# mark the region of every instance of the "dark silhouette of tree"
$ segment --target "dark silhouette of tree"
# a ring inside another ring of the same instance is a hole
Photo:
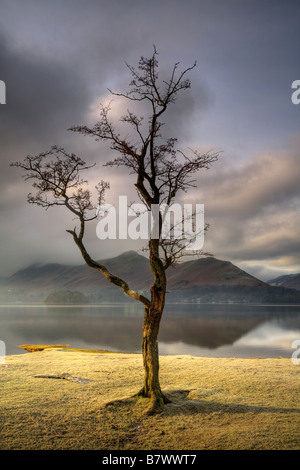
[[[116,155],[115,159],[106,163],[107,166],[125,167],[129,172],[136,175],[135,186],[138,195],[148,211],[164,203],[170,206],[181,191],[185,192],[195,184],[194,174],[202,169],[209,169],[212,163],[217,160],[218,155],[214,153],[200,153],[196,150],[191,150],[189,155],[176,149],[177,139],[173,137],[165,138],[162,133],[163,123],[161,119],[170,105],[175,103],[178,93],[190,88],[191,83],[187,76],[197,63],[179,73],[179,62],[174,65],[168,80],[159,80],[157,53],[156,48],[150,58],[141,57],[137,69],[127,64],[132,80],[126,93],[111,93],[137,105],[142,103],[143,110],[147,104],[149,111],[147,122],[129,110],[120,118],[123,128],[128,125],[133,129],[131,133],[122,135],[116,131],[114,123],[109,118],[110,106],[101,106],[100,119],[92,128],[85,126],[76,126],[69,128],[73,131],[90,136],[99,141],[108,141]],[[149,253],[149,261],[153,276],[153,281],[148,298],[133,290],[126,281],[109,272],[107,268],[90,257],[84,243],[84,236],[87,223],[97,218],[97,207],[103,203],[106,191],[109,187],[109,183],[102,181],[96,186],[97,200],[93,204],[91,191],[85,187],[87,182],[80,175],[90,167],[84,160],[60,147],[54,145],[50,150],[35,156],[27,156],[24,161],[12,164],[25,170],[24,179],[32,179],[35,193],[27,195],[29,203],[37,204],[47,209],[52,206],[60,205],[64,206],[75,215],[79,222],[79,227],[67,231],[71,234],[87,265],[101,272],[108,280],[121,288],[127,295],[143,304],[145,311],[143,327],[142,350],[145,375],[142,389],[136,394],[150,399],[148,413],[160,411],[168,400],[161,390],[159,379],[159,356],[157,342],[160,323],[164,308],[167,286],[166,270],[185,254],[204,255],[202,251],[195,252],[186,250],[186,239],[163,237],[163,213],[158,213],[157,224],[158,236],[149,238],[147,249]]]

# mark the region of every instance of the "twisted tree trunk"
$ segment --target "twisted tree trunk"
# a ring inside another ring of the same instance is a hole
[[[162,410],[164,403],[170,402],[162,393],[160,386],[159,375],[159,363],[158,340],[159,327],[165,304],[166,287],[167,283],[166,278],[165,271],[158,255],[157,257],[158,249],[157,242],[150,242],[150,263],[154,277],[154,283],[151,289],[151,298],[150,305],[145,307],[145,313],[143,327],[142,350],[144,370],[144,384],[138,395],[145,397],[150,398],[150,402],[148,410],[148,414],[156,413]]]
[[[144,383],[142,388],[138,395],[151,399],[146,413],[151,414],[161,411],[165,403],[170,403],[166,396],[164,396],[161,390],[159,378],[159,362],[158,341],[157,341],[162,311],[158,311],[154,312],[151,308],[146,308],[143,326],[142,351],[144,370]]]

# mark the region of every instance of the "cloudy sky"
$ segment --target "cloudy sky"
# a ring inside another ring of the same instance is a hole
[[[227,259],[263,280],[285,273],[300,272],[300,220],[299,213],[300,189],[300,106],[292,103],[292,82],[300,79],[300,21],[298,0],[151,0],[0,0],[0,79],[6,83],[6,104],[0,105],[0,212],[1,242],[0,275],[9,276],[19,269],[36,262],[83,263],[66,229],[74,227],[74,222],[61,207],[47,211],[28,204],[26,198],[31,186],[24,182],[18,169],[10,167],[10,163],[21,160],[28,154],[36,154],[57,144],[96,164],[90,180],[108,179],[112,186],[106,202],[114,201],[118,195],[129,195],[130,180],[123,171],[107,169],[102,166],[111,156],[106,146],[67,130],[73,124],[92,124],[98,118],[99,104],[109,99],[108,88],[124,92],[131,78],[124,62],[135,65],[141,56],[150,57],[155,43],[159,54],[159,63],[164,74],[177,62],[183,70],[197,61],[197,66],[189,75],[192,85],[169,114],[166,128],[171,136],[178,137],[181,150],[189,147],[220,152],[219,161],[208,171],[198,175],[198,186],[187,195],[205,206],[205,219],[211,225],[203,246],[220,259]],[[87,240],[92,255],[99,260],[135,247],[132,242],[100,242],[93,226]],[[114,111],[116,117],[121,108],[116,100]]]

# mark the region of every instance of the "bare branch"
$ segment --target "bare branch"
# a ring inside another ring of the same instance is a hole
[[[149,299],[135,291],[130,288],[127,282],[117,276],[113,275],[105,266],[97,262],[91,258],[86,249],[83,243],[82,237],[78,236],[77,235],[75,230],[67,230],[67,232],[71,234],[82,255],[83,258],[88,266],[101,272],[110,282],[119,287],[123,290],[125,294],[134,299],[139,301],[144,304],[145,307],[149,307],[150,303]]]
[[[129,124],[133,129],[138,141],[133,143],[128,136],[122,136],[115,131],[115,126],[109,119],[110,104],[100,108],[100,120],[91,128],[84,126],[75,126],[70,129],[93,137],[97,140],[110,141],[112,150],[117,154],[116,158],[106,163],[107,166],[123,166],[129,169],[131,174],[136,174],[136,187],[139,198],[145,203],[150,211],[152,205],[164,202],[170,205],[180,191],[186,192],[191,187],[196,185],[195,174],[202,169],[208,169],[218,158],[218,153],[206,153],[202,154],[196,150],[190,150],[189,154],[177,148],[177,138],[164,138],[161,133],[162,124],[159,119],[171,103],[175,102],[178,93],[191,87],[190,79],[186,75],[196,67],[196,63],[179,73],[179,62],[173,66],[168,80],[160,80],[158,70],[158,53],[154,45],[154,51],[150,58],[141,57],[137,68],[126,64],[132,78],[127,92],[115,93],[109,90],[112,95],[120,96],[131,101],[145,101],[149,103],[148,128],[142,127],[143,119],[128,109],[126,114],[120,118],[121,124]],[[183,250],[179,249],[175,242],[176,255],[168,258],[170,264],[170,259],[178,259]],[[151,240],[151,246],[154,250],[155,242]],[[172,251],[168,242],[168,253]],[[157,245],[154,252],[159,253]]]
[[[72,230],[66,230],[71,234],[85,261],[89,266],[101,272],[111,282],[122,289],[130,297],[140,301],[146,306],[149,306],[149,300],[145,297],[132,290],[125,281],[109,272],[105,267],[91,258],[84,245],[83,240],[86,223],[97,218],[96,209],[96,205],[92,203],[92,195],[89,189],[82,187],[87,182],[80,177],[80,172],[93,167],[95,165],[88,165],[80,158],[73,154],[68,153],[62,148],[54,146],[49,151],[41,153],[36,156],[27,156],[23,162],[17,162],[10,165],[26,170],[23,176],[25,180],[33,180],[33,186],[36,190],[35,194],[30,193],[28,196],[28,202],[32,204],[36,204],[46,209],[46,210],[53,206],[64,206],[79,219],[79,234],[77,235],[76,227]],[[97,197],[97,205],[101,205],[104,200],[106,190],[109,189],[109,183],[102,180],[96,185]],[[90,216],[86,214],[91,211],[94,211],[94,215]],[[49,158],[55,156],[55,160]],[[69,190],[73,190],[72,194]]]

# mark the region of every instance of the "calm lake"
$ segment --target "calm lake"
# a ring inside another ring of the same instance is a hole
[[[167,305],[163,316],[159,335],[159,354],[186,354],[215,357],[290,357],[295,350],[293,342],[300,339],[300,306],[222,305]],[[87,348],[113,350],[128,352],[139,352],[142,334],[143,311],[140,305],[127,304],[121,305],[74,306],[0,306],[0,340],[4,342],[6,355],[27,353],[17,346],[24,344],[62,344],[77,348]]]

